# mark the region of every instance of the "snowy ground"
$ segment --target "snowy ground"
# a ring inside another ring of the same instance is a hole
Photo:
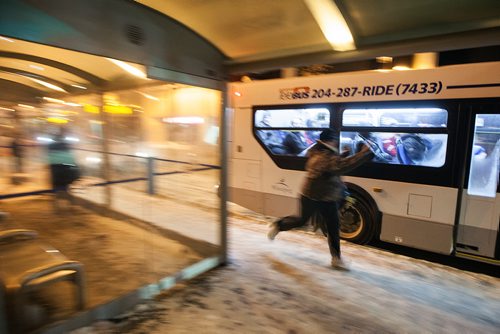
[[[304,232],[282,232],[273,243],[265,238],[266,226],[251,218],[231,218],[230,230],[230,263],[225,267],[217,269],[160,296],[152,303],[112,321],[102,321],[92,326],[79,329],[73,334],[90,333],[338,333],[500,333],[500,279],[485,275],[472,273],[367,247],[342,242],[343,253],[351,262],[351,271],[334,271],[329,266],[329,255],[325,238]]]
[[[329,254],[326,240],[321,236],[298,231],[280,233],[273,243],[266,239],[266,218],[229,204],[231,214],[229,229],[229,264],[197,278],[161,295],[150,303],[110,321],[104,321],[76,330],[73,334],[92,333],[321,333],[500,333],[500,279],[493,277],[464,271],[425,261],[394,254],[370,247],[342,243],[343,254],[351,262],[351,271],[334,271],[329,266]],[[199,209],[213,215],[209,208],[217,205],[216,196],[213,196],[213,174],[198,194],[197,189],[202,184],[198,174],[186,174],[162,184],[162,194],[167,198],[174,197],[183,204],[189,205],[188,201],[195,202]],[[179,199],[179,189],[183,189],[189,184],[188,197]],[[127,192],[122,189],[119,198],[126,198]],[[207,230],[206,234],[213,237],[216,230]],[[149,207],[154,208],[151,201],[147,201]]]

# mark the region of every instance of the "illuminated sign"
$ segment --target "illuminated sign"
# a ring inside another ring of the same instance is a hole
[[[105,112],[113,114],[133,114],[133,112],[132,108],[124,106],[114,105],[104,105],[103,109],[104,111]]]
[[[93,105],[87,104],[85,104],[83,109],[84,109],[85,112],[97,114],[100,112],[99,109],[99,107]]]
[[[54,117],[49,117],[46,119],[48,123],[49,122],[59,124],[64,124],[68,123],[68,120],[66,119]]]

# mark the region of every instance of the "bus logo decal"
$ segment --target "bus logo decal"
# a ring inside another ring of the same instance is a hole
[[[281,192],[291,194],[292,192],[292,191],[289,186],[285,183],[285,179],[283,177],[280,181],[272,185],[272,189]]]

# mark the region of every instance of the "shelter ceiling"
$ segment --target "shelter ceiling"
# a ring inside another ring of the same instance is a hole
[[[349,52],[334,52],[322,32],[319,26],[303,0],[136,0],[140,3],[175,19],[200,34],[221,50],[228,58],[229,69],[233,71],[251,69],[251,63],[259,63],[261,68],[278,68],[278,63],[283,66],[304,65],[326,62],[349,62],[383,55],[383,49],[389,55],[408,55],[418,52],[441,51],[474,47],[498,45],[500,40],[500,1],[496,0],[333,0],[342,13],[353,35],[357,49]]]

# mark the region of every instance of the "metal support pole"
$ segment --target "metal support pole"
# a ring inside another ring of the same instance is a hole
[[[100,112],[100,118],[102,126],[102,140],[101,142],[103,154],[102,158],[103,158],[102,170],[104,179],[107,183],[111,180],[111,169],[109,140],[110,134],[110,124],[108,115],[104,111],[105,100],[104,97],[104,91],[99,91],[101,101]],[[111,186],[108,184],[104,187],[105,200],[105,204],[107,208],[111,208],[112,204],[112,199]]]
[[[221,91],[222,99],[221,111],[220,142],[220,157],[221,161],[220,180],[220,243],[221,250],[220,259],[221,264],[226,264],[228,257],[228,239],[227,230],[228,226],[227,222],[228,216],[227,212],[228,186],[227,182],[228,174],[228,132],[227,101],[226,97],[227,91],[228,90],[224,89]]]
[[[155,194],[154,183],[154,158],[152,157],[148,157],[147,160],[147,169],[148,189],[148,194],[153,195]]]

